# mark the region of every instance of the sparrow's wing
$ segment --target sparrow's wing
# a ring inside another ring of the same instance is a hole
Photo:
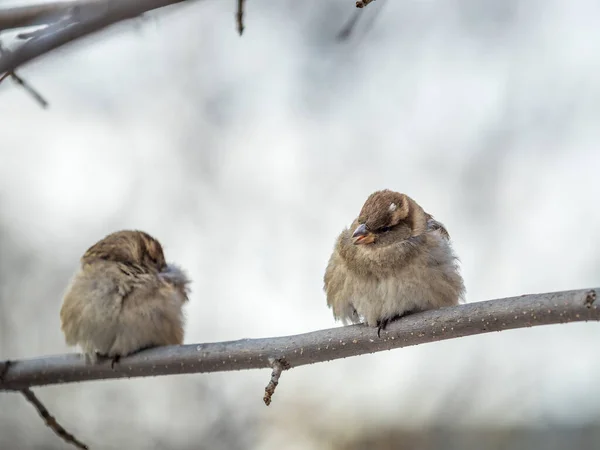
[[[443,236],[447,239],[451,239],[448,232],[444,225],[440,222],[434,219],[435,218],[431,215],[426,213],[427,221],[427,227],[428,231],[432,231],[439,230]]]
[[[188,298],[187,296],[190,292],[189,284],[191,282],[187,275],[185,271],[178,266],[171,263],[167,264],[166,268],[157,275],[169,284],[177,288],[181,293],[187,302]]]

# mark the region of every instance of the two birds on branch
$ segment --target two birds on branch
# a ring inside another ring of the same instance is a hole
[[[362,322],[377,329],[378,336],[390,322],[410,313],[458,304],[464,297],[465,289],[447,229],[407,195],[383,189],[370,195],[352,225],[339,235],[325,272],[324,283],[328,306],[332,308],[334,317],[345,324]],[[185,272],[175,264],[167,263],[160,242],[145,232],[124,230],[112,233],[89,248],[81,258],[81,266],[72,279],[65,293],[60,313],[63,333],[69,346],[79,345],[89,363],[96,363],[101,358],[110,358],[113,364],[123,357],[149,347],[183,344],[185,318],[182,309],[188,300],[190,280]]]

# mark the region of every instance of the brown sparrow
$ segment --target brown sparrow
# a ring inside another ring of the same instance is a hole
[[[457,259],[453,252],[447,231],[443,225],[428,214],[412,199],[406,195],[388,190],[373,192],[367,199],[350,229],[345,229],[339,236],[325,272],[324,283],[328,306],[332,308],[334,317],[342,320],[344,324],[364,322],[369,326],[378,327],[378,336],[389,322],[409,313],[458,304],[463,299],[465,291],[463,280],[458,270]]]
[[[98,355],[111,358],[114,364],[119,358],[143,349],[155,346],[182,344],[184,336],[184,319],[182,307],[188,298],[190,280],[178,266],[166,263],[161,244],[146,232],[125,230],[112,233],[89,248],[81,258],[81,267],[75,274],[66,291],[60,313],[62,329],[68,345],[79,345],[85,354],[87,362],[96,363]]]

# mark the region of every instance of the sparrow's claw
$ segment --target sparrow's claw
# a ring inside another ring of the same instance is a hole
[[[379,338],[381,337],[380,334],[381,330],[385,330],[387,326],[391,320],[388,317],[377,322],[377,328],[378,326],[377,333]]]
[[[9,367],[12,363],[13,362],[9,360],[5,360],[0,367],[0,382],[4,381],[4,377],[8,371]]]
[[[396,321],[404,317],[413,313],[415,312],[411,310],[412,311],[405,311],[404,313],[396,315],[390,318],[385,318],[377,322],[378,332],[377,330],[378,337],[382,337],[380,335],[381,330],[385,330],[389,323]]]
[[[105,354],[103,354],[96,352],[96,357],[99,362],[106,362],[110,360],[111,369],[114,369],[114,365],[120,361],[120,355],[116,355],[112,357]]]

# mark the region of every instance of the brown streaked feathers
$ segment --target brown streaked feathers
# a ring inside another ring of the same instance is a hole
[[[164,345],[182,344],[184,337],[184,319],[182,306],[188,301],[190,279],[177,265],[166,263],[161,244],[146,232],[125,230],[110,234],[89,248],[81,258],[81,266],[74,276],[65,293],[60,313],[62,329],[68,345],[79,345],[83,350],[88,361],[96,362],[97,354],[115,359],[149,347]]]
[[[446,228],[425,211],[411,198],[406,195],[388,190],[376,191],[368,197],[350,229],[345,229],[339,236],[325,272],[324,283],[328,306],[332,308],[334,317],[346,323],[358,323],[362,321],[371,326],[384,329],[388,322],[409,313],[458,304],[464,297],[464,285]]]

